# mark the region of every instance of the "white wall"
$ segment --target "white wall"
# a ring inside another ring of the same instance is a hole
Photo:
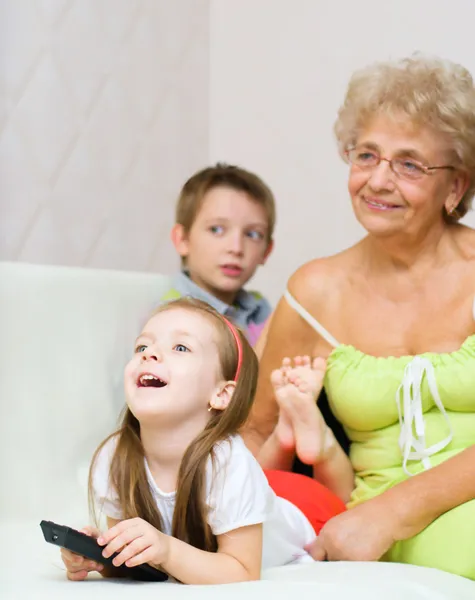
[[[179,265],[169,240],[175,198],[185,178],[208,162],[209,0],[4,0],[0,0],[0,258],[21,261],[141,270],[172,271]]]
[[[256,278],[256,285],[276,300],[292,271],[308,259],[338,251],[354,242],[362,233],[352,214],[346,190],[346,167],[338,157],[332,131],[332,126],[349,78],[353,70],[376,60],[404,56],[417,50],[436,54],[462,63],[475,74],[474,32],[475,4],[467,0],[436,1],[426,0],[399,0],[393,3],[376,0],[211,0],[210,149],[210,160],[225,160],[238,163],[257,171],[268,181],[278,197],[278,224],[274,256]],[[467,221],[475,226],[475,218],[472,214]]]
[[[474,4],[468,0],[434,1],[426,0],[359,0],[111,0],[0,0],[0,259],[138,270],[172,271],[179,265],[169,239],[176,195],[186,177],[210,161],[224,160],[240,164],[260,173],[274,189],[278,200],[278,223],[275,254],[256,278],[256,286],[276,301],[290,273],[305,260],[340,250],[362,234],[352,215],[346,190],[346,167],[338,158],[332,132],[333,122],[352,70],[374,60],[409,54],[415,50],[433,52],[462,62],[475,73],[473,42]]]

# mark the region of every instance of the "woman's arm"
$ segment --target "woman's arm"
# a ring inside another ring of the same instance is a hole
[[[475,445],[439,465],[410,478],[400,483],[378,496],[330,520],[323,528],[310,550],[315,559],[344,560],[378,560],[395,542],[411,538],[419,533],[444,513],[475,498]]]
[[[471,446],[450,459],[432,468],[404,481],[385,492],[386,500],[390,509],[395,511],[400,525],[400,533],[397,539],[407,539],[417,534],[445,512],[475,498],[475,446]]]
[[[261,356],[258,382],[256,396],[250,418],[241,434],[251,451],[257,456],[261,448],[274,429],[278,418],[278,408],[274,395],[270,377],[272,371],[280,366],[284,357],[289,357],[305,355],[326,357],[331,349],[327,343],[313,330],[287,302],[284,298],[281,298],[271,318],[265,337],[265,348],[260,341],[257,348]],[[311,312],[317,310],[322,296],[324,270],[318,265],[319,261],[313,261],[298,270],[289,281],[288,288],[291,294]]]
[[[354,470],[350,460],[341,447],[330,428],[327,425],[327,434],[332,441],[327,447],[327,451],[324,458],[313,466],[313,472],[314,478],[341,498],[345,504],[350,500],[351,494],[355,487],[355,481]]]
[[[261,359],[267,340],[268,333],[272,317],[273,317],[273,312],[267,320],[263,328],[255,345],[254,346],[254,350],[259,360]]]
[[[321,433],[325,440],[325,448],[318,460],[313,466],[313,472],[314,478],[347,503],[355,486],[354,477],[354,470],[348,457],[343,450],[329,427],[325,425],[326,431]],[[258,456],[262,468],[266,470],[291,470],[295,456],[295,449],[283,447],[274,431],[262,446]]]
[[[262,552],[262,524],[257,524],[240,528],[222,535],[218,536],[218,551],[214,553],[201,550],[174,538],[170,538],[170,546],[167,560],[160,566],[181,582],[189,584],[213,584],[249,581],[260,579]]]

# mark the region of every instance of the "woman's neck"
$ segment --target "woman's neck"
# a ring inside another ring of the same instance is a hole
[[[407,276],[413,274],[417,277],[435,266],[445,263],[453,247],[452,242],[451,227],[444,224],[438,227],[432,227],[425,232],[413,236],[409,234],[380,238],[369,236],[363,242],[369,265],[372,271],[378,270],[386,273],[400,273]]]

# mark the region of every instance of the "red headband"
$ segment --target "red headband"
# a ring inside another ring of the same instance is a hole
[[[237,382],[240,373],[242,362],[242,354],[243,356],[242,347],[242,343],[238,332],[232,323],[228,319],[224,318],[224,320],[228,326],[235,340],[237,348],[238,354],[238,359],[236,371],[233,381]]]

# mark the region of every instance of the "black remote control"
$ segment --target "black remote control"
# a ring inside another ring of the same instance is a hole
[[[133,567],[128,567],[124,565],[117,567],[113,566],[112,559],[118,554],[113,554],[109,559],[102,556],[103,547],[99,545],[94,538],[69,527],[56,524],[54,522],[42,520],[40,524],[46,542],[50,543],[69,550],[84,557],[117,570],[118,574],[135,580],[159,582],[168,580],[168,577],[165,573],[146,564]]]

